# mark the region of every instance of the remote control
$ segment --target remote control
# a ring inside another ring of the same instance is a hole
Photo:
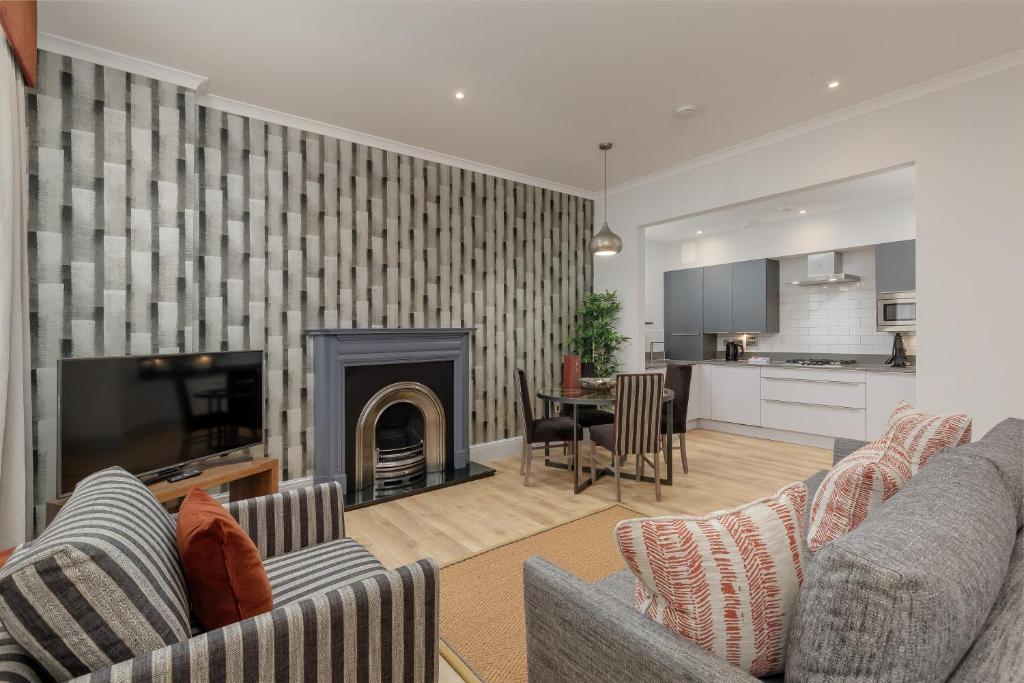
[[[197,476],[202,472],[197,469],[188,469],[167,477],[166,481],[170,483],[174,483]]]

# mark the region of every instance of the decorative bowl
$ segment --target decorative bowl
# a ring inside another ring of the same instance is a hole
[[[594,377],[581,377],[579,380],[580,386],[585,389],[603,391],[611,391],[615,386],[616,381],[615,377],[596,378]]]

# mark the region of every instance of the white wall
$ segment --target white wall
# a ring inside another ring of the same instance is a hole
[[[643,340],[644,288],[644,250],[640,226],[909,163],[916,164],[916,220],[918,315],[918,392],[920,408],[932,411],[967,410],[973,414],[979,435],[1004,416],[1024,416],[1024,365],[1008,362],[979,362],[979,347],[992,337],[995,323],[1000,338],[1014,340],[1024,336],[1024,308],[1020,301],[1022,260],[1024,251],[1024,70],[1019,63],[1010,68],[789,137],[730,157],[717,160],[610,196],[609,221],[624,240],[623,252],[613,257],[595,258],[595,287],[618,290],[625,304],[620,323],[623,333]],[[643,345],[634,342],[625,352],[625,368],[642,369]]]

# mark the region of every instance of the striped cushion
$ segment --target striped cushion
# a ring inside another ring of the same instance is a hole
[[[120,468],[110,468],[83,479],[51,525],[29,546],[14,555],[0,571],[0,618],[15,640],[54,677],[61,681],[189,638],[188,596],[175,545],[175,528],[168,514],[139,480]]]
[[[807,494],[805,484],[798,482],[781,489],[775,496],[759,500],[732,510],[715,512],[704,516],[673,516],[620,521],[615,530],[620,550],[637,579],[637,608],[641,612],[755,677],[781,672],[784,668],[786,637],[803,576],[803,517]]]
[[[271,585],[274,606],[278,607],[307,596],[338,588],[374,575],[387,573],[382,564],[359,543],[349,538],[344,538],[265,560],[264,566]]]
[[[934,454],[945,448],[970,443],[972,436],[972,421],[970,416],[963,413],[933,416],[918,411],[906,402],[901,402],[893,411],[887,424],[887,433],[891,438],[889,445],[889,453],[906,461],[909,465],[911,474],[916,474]]]
[[[807,543],[812,552],[858,527],[870,513],[900,490],[912,476],[907,461],[888,452],[890,438],[886,436],[859,449],[841,461],[828,473],[816,492],[811,509]]]
[[[15,641],[0,621],[0,681],[7,683],[39,683],[49,678],[30,654]]]

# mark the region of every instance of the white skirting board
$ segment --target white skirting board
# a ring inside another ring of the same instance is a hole
[[[707,419],[696,420],[696,428],[718,431],[740,435],[828,449],[833,449],[835,439],[831,437],[746,425],[718,421]]]

